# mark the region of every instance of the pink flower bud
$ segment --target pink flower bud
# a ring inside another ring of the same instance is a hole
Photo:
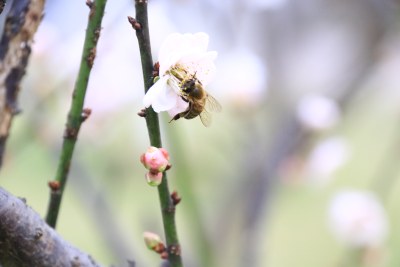
[[[163,148],[159,148],[159,149],[163,155],[164,155],[165,159],[169,161],[169,154],[167,150]]]
[[[163,175],[162,172],[158,172],[154,173],[150,171],[151,172],[146,173],[145,177],[147,182],[150,186],[157,186],[161,184]]]
[[[142,155],[140,159],[144,166],[152,173],[163,172],[167,167],[169,163],[169,156],[168,152],[164,149],[163,148],[149,147],[146,152]]]
[[[162,246],[163,244],[163,243],[161,239],[157,234],[150,232],[144,232],[143,235],[144,240],[147,248],[151,250],[153,250],[161,244]]]

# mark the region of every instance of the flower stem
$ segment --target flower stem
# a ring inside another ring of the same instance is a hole
[[[166,240],[169,255],[168,259],[172,267],[179,267],[183,266],[180,251],[180,247],[176,229],[175,216],[175,207],[171,200],[166,173],[164,171],[162,183],[158,187],[158,191]],[[150,42],[148,20],[147,1],[143,0],[135,0],[136,18],[135,22],[131,17],[129,20],[134,28],[135,28],[140,50],[143,74],[145,93],[146,93],[153,83],[152,75],[153,69],[153,65]],[[160,129],[158,116],[151,107],[146,110],[146,122],[151,145],[159,148],[162,147]],[[136,22],[140,24],[135,24]]]
[[[104,11],[107,0],[96,0],[93,2],[87,0],[86,4],[89,6],[90,10],[80,67],[73,94],[72,101],[64,133],[63,139],[62,149],[56,174],[55,181],[56,186],[50,186],[51,190],[51,194],[46,217],[46,221],[51,227],[55,228],[62,198],[68,175],[73,153],[80,127],[85,117],[85,111],[83,108],[86,91],[91,71],[96,54],[96,48],[100,33],[102,19],[104,15]]]

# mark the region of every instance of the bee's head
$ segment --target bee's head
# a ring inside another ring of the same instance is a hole
[[[183,82],[182,81],[181,89],[182,87],[182,91],[184,91],[186,93],[191,93],[196,89],[196,85],[197,79],[193,78],[187,80]]]

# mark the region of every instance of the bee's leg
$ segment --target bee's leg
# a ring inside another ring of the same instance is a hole
[[[189,103],[189,106],[186,111],[183,112],[178,114],[179,116],[178,120],[180,117],[184,117],[184,118],[190,113],[192,109],[192,105],[190,101],[186,98],[183,96],[180,97],[186,102]],[[174,119],[177,115],[173,118],[173,120],[177,120],[178,119]]]
[[[186,118],[187,115],[190,114],[191,110],[191,108],[188,110],[182,115],[180,116]]]
[[[182,99],[188,102],[189,102],[189,106],[186,111],[176,114],[169,122],[169,123],[175,120],[177,120],[181,118],[181,117],[185,117],[191,112],[192,108],[192,104],[189,101],[185,100],[182,96]]]
[[[177,120],[181,117],[181,113],[179,113],[175,115],[169,122],[170,123],[175,120]]]
[[[180,117],[185,117],[183,118],[188,119],[187,115],[188,117],[189,113],[190,115],[193,108],[193,106],[191,102],[189,102],[189,106],[187,110],[186,111],[181,113]]]

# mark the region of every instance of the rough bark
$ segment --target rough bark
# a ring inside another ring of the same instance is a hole
[[[10,129],[13,116],[19,112],[17,103],[17,99],[20,87],[20,83],[25,73],[25,71],[31,51],[31,45],[33,41],[33,37],[39,25],[43,15],[44,4],[45,0],[20,0],[11,2],[11,6],[6,18],[3,32],[1,37],[0,48],[0,166],[1,166],[6,142]]]
[[[0,15],[2,13],[6,4],[6,0],[0,0]]]
[[[55,230],[48,226],[36,212],[26,205],[25,200],[16,197],[0,187],[0,266],[7,267],[68,267],[94,267],[99,265],[88,255],[75,248],[65,241],[61,237]]]

